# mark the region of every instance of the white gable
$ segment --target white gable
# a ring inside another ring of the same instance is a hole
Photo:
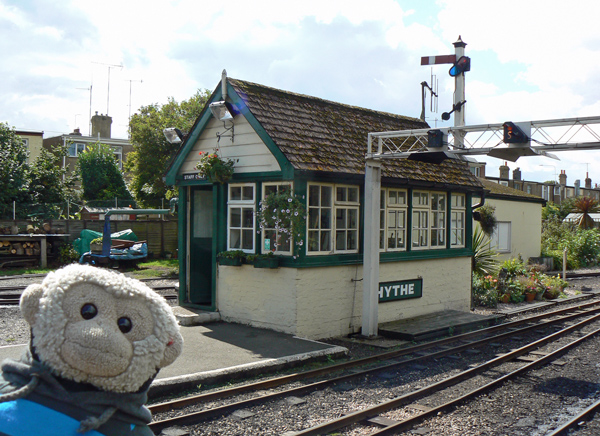
[[[218,145],[220,157],[225,158],[238,159],[235,165],[235,173],[280,171],[281,169],[275,158],[261,139],[242,114],[234,118],[234,135],[233,142],[231,136],[222,136],[218,143],[217,133],[224,135],[230,135],[232,131],[227,131],[222,122],[218,121],[212,117],[184,161],[179,170],[179,174],[192,174],[197,173],[195,166],[199,159],[199,151],[213,153]]]

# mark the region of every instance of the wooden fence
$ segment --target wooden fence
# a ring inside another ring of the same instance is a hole
[[[146,240],[148,245],[148,251],[156,257],[160,257],[167,251],[174,254],[178,246],[178,224],[177,217],[166,217],[164,220],[160,219],[152,219],[127,221],[111,220],[111,233],[115,233],[121,231],[131,229],[135,234],[139,240]],[[69,234],[68,240],[71,244],[75,239],[79,238],[82,230],[87,229],[103,233],[104,220],[50,220],[52,233]],[[27,226],[32,221],[24,220],[0,220],[0,227],[5,227],[18,226],[20,230],[19,233],[26,233]]]

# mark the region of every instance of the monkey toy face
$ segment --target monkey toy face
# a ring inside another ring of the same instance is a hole
[[[119,274],[89,266],[71,265],[48,275],[41,284],[28,286],[21,299],[21,311],[32,328],[32,346],[40,360],[51,368],[57,375],[79,382],[89,383],[103,390],[117,392],[134,392],[155,375],[159,368],[170,365],[180,353],[183,341],[173,314],[163,298],[142,283]]]

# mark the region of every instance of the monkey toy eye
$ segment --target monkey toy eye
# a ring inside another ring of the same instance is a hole
[[[131,331],[133,327],[132,323],[130,319],[126,317],[122,317],[118,319],[117,323],[119,328],[122,333],[127,333]]]
[[[80,312],[82,317],[86,320],[92,319],[93,318],[97,315],[98,311],[95,305],[90,303],[85,303],[82,307]]]

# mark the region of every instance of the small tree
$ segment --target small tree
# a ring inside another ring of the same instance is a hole
[[[594,221],[590,214],[600,211],[600,207],[598,203],[595,199],[588,197],[577,197],[572,204],[572,212],[579,213],[581,214],[577,222],[578,226],[582,229],[588,229],[594,227]]]
[[[60,210],[58,205],[64,204],[69,200],[74,200],[73,186],[76,179],[76,174],[69,174],[68,170],[62,164],[62,158],[67,155],[67,146],[59,146],[50,151],[43,149],[38,157],[30,167],[30,177],[29,190],[31,203],[42,207],[42,213],[57,212]]]
[[[108,200],[116,198],[129,200],[133,199],[125,184],[122,173],[118,166],[117,160],[111,147],[100,143],[96,143],[87,147],[85,151],[79,155],[77,171],[81,178],[83,191],[83,200]]]
[[[169,187],[164,184],[163,177],[180,146],[168,143],[164,137],[163,130],[170,127],[176,127],[185,132],[189,132],[208,100],[210,94],[209,90],[199,91],[188,100],[179,103],[172,98],[164,105],[154,104],[140,108],[139,112],[132,116],[129,127],[133,149],[128,155],[125,167],[131,174],[131,190],[138,203],[148,207],[158,205],[152,203],[153,200],[168,197]]]
[[[6,123],[0,123],[0,215],[5,216],[10,214],[13,202],[19,204],[23,204],[27,203],[29,186],[28,187],[29,168],[27,163],[28,155],[28,151],[26,146],[20,137],[16,135],[14,129],[9,127]],[[25,208],[19,208],[21,211]]]

